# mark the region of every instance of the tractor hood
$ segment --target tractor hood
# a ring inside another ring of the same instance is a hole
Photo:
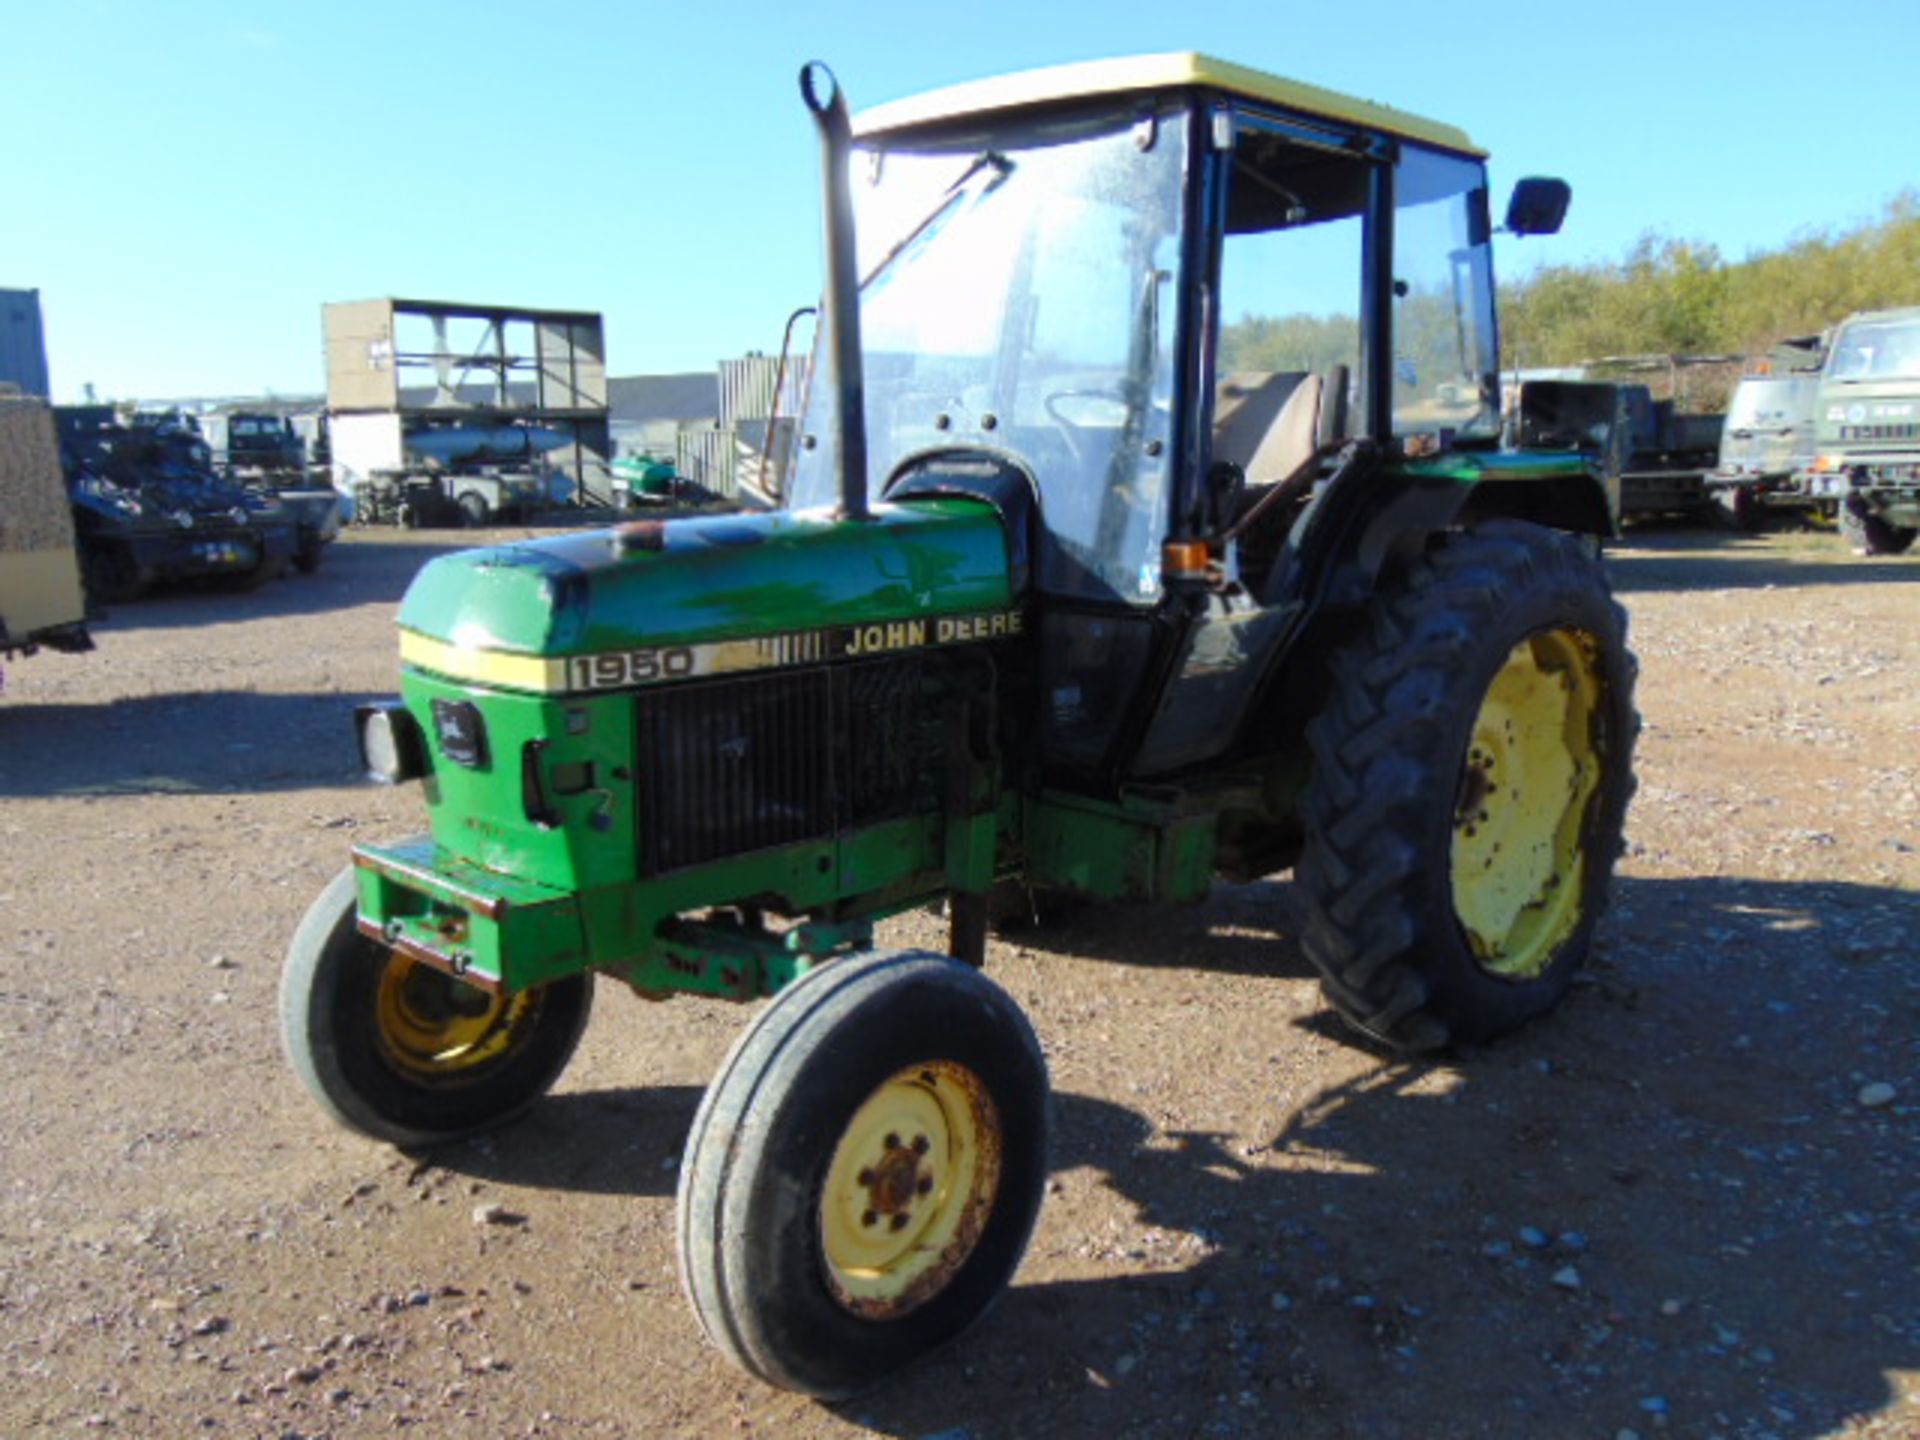
[[[819,659],[981,636],[973,624],[1009,616],[1017,604],[1002,523],[994,507],[974,500],[945,498],[876,506],[865,522],[836,521],[828,509],[639,522],[602,531],[461,552],[432,561],[416,576],[401,605],[402,658],[419,669],[504,688],[548,693],[619,686],[623,680],[671,679],[757,667],[730,642],[786,637],[780,653]],[[640,651],[664,656],[659,673],[636,674],[623,667]]]

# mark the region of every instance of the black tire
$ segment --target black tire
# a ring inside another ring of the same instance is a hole
[[[1750,533],[1761,529],[1765,516],[1765,509],[1756,490],[1749,485],[1725,485],[1709,488],[1709,514],[1715,523],[1726,529],[1741,533]]]
[[[478,491],[466,490],[458,496],[456,503],[461,524],[470,528],[478,528],[487,525],[491,517],[491,509],[484,497]]]
[[[315,536],[308,536],[301,540],[293,558],[293,565],[303,574],[313,575],[320,569],[324,556],[326,542]]]
[[[527,1108],[554,1083],[576,1047],[589,1017],[592,975],[574,975],[494,1002],[481,990],[400,955],[357,931],[354,872],[350,867],[330,883],[308,910],[291,942],[280,986],[279,1007],[284,1048],[292,1067],[313,1098],[339,1123],[370,1137],[410,1148],[452,1141],[505,1123]],[[481,1037],[468,1048],[480,1054],[433,1060],[407,1046],[402,1021],[386,1018],[392,1003],[415,1004],[415,989],[443,1013],[452,1006],[491,1007],[466,1023]]]
[[[81,552],[84,587],[88,595],[99,604],[129,603],[139,598],[146,590],[146,580],[131,553],[120,544],[85,544]]]
[[[1329,704],[1307,729],[1314,769],[1302,802],[1306,842],[1295,874],[1307,908],[1304,946],[1335,1009],[1361,1031],[1397,1049],[1423,1050],[1493,1038],[1554,1007],[1584,961],[1606,894],[1631,794],[1635,663],[1626,643],[1626,620],[1589,541],[1524,523],[1496,521],[1440,536],[1395,586],[1375,597],[1364,629],[1334,658]],[[1519,780],[1534,772],[1531,794],[1566,792],[1558,805],[1501,806],[1499,780]],[[1510,905],[1505,932],[1485,924],[1486,914]],[[1558,732],[1551,723],[1555,688],[1563,692]],[[1560,887],[1570,869],[1581,877],[1576,888]]]
[[[284,556],[264,557],[248,571],[222,577],[222,587],[234,593],[250,593],[261,588],[271,581],[283,577],[289,566],[289,558]]]
[[[1843,538],[1852,550],[1872,556],[1890,556],[1905,553],[1912,545],[1916,537],[1916,528],[1895,525],[1881,517],[1855,505],[1850,498],[1841,502],[1838,515],[1839,528]]]
[[[703,1101],[690,1134],[679,1186],[678,1251],[683,1284],[708,1338],[737,1365],[770,1384],[825,1398],[844,1397],[866,1389],[966,1329],[1001,1295],[1026,1249],[1045,1189],[1049,1101],[1046,1068],[1031,1028],[1013,1001],[979,971],[947,957],[909,952],[860,955],[828,963],[781,991],[736,1043]],[[890,1133],[868,1148],[855,1141],[892,1096],[939,1093],[950,1105],[955,1077],[974,1088],[965,1121],[928,1139]],[[862,1227],[911,1256],[897,1281],[875,1260],[880,1295],[853,1295],[833,1246],[862,1241]],[[967,1132],[999,1140],[997,1179],[986,1181],[970,1154],[991,1155],[992,1144],[942,1143]],[[872,1204],[856,1221],[845,1199],[850,1165],[860,1165],[853,1207]],[[885,1192],[900,1159],[917,1189]],[[957,1224],[934,1252],[937,1224]]]

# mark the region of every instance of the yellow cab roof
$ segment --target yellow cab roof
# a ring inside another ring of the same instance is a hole
[[[874,107],[857,115],[854,132],[863,139],[993,112],[1093,97],[1159,92],[1186,87],[1202,87],[1311,116],[1334,119],[1477,156],[1486,155],[1460,129],[1385,106],[1193,52],[1172,53],[1101,60],[1025,71],[948,87]]]

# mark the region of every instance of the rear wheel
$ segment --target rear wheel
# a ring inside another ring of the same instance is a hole
[[[1020,1261],[1039,1209],[1046,1171],[1047,1076],[1037,1043],[1017,1005],[981,973],[949,958],[919,953],[877,953],[833,961],[781,991],[735,1046],[704,1100],[691,1132],[679,1190],[679,1257],[684,1286],[708,1337],[739,1366],[769,1383],[826,1398],[862,1391],[965,1329],[1000,1295]]]
[[[1838,520],[1841,533],[1850,548],[1857,552],[1875,556],[1902,554],[1912,546],[1918,532],[1912,527],[1898,526],[1863,508],[1856,509],[1850,501],[1842,501],[1839,511]]]
[[[1309,910],[1304,944],[1332,1004],[1357,1028],[1399,1049],[1427,1049],[1496,1036],[1555,1006],[1586,956],[1620,842],[1632,781],[1634,663],[1625,640],[1626,620],[1589,545],[1575,537],[1511,521],[1443,535],[1395,589],[1376,598],[1366,630],[1335,658],[1331,701],[1308,730],[1315,768],[1302,805],[1307,838],[1296,874]]]
[[[485,498],[478,491],[468,490],[459,495],[456,502],[462,524],[469,527],[481,527],[487,524],[491,516],[491,510]]]
[[[353,871],[349,867],[313,903],[291,942],[281,982],[280,1013],[284,1046],[292,1067],[314,1099],[342,1125],[396,1145],[417,1146],[449,1141],[502,1124],[517,1115],[550,1087],[577,1046],[591,1007],[591,975],[581,974],[508,995],[471,985],[360,934]]]
[[[120,544],[84,544],[81,553],[84,586],[88,594],[99,604],[131,603],[146,590],[146,580],[130,551]]]
[[[1722,485],[1709,488],[1709,511],[1715,522],[1725,528],[1739,532],[1751,532],[1760,529],[1764,518],[1764,507],[1755,488],[1747,485]]]

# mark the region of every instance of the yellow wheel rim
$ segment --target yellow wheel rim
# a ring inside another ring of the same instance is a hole
[[[1482,968],[1506,980],[1539,978],[1580,921],[1587,859],[1584,841],[1586,813],[1600,781],[1603,758],[1596,732],[1602,693],[1597,642],[1583,631],[1556,629],[1533,634],[1515,646],[1490,685],[1477,715],[1456,794],[1450,860],[1453,906],[1469,945]]]
[[[376,1025],[383,1053],[400,1068],[424,1077],[450,1077],[464,1074],[505,1052],[538,1001],[533,991],[506,996],[468,984],[416,960],[395,953],[382,971],[376,1002]]]
[[[998,1114],[980,1078],[966,1067],[948,1061],[931,1061],[902,1070],[879,1086],[851,1117],[835,1149],[821,1196],[820,1225],[830,1288],[843,1306],[867,1318],[896,1318],[935,1296],[959,1272],[977,1244],[993,1206],[999,1179],[1001,1140]]]

